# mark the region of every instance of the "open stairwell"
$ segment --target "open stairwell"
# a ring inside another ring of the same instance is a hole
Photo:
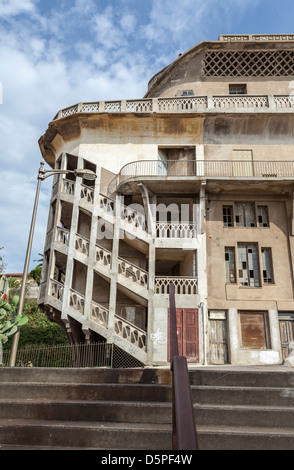
[[[59,369],[33,368],[4,368],[0,368],[0,450],[75,449],[95,450],[172,450],[172,393],[170,372],[166,369]],[[223,367],[197,367],[189,370],[196,425],[198,436],[199,450],[292,450],[294,446],[294,376],[292,370],[284,367],[258,367],[252,368],[227,366]]]

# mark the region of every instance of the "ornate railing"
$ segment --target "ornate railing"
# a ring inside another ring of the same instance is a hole
[[[69,229],[63,228],[65,227],[60,227],[58,226],[56,230],[56,241],[57,241],[65,245],[68,245],[69,241],[69,237],[70,233]]]
[[[94,189],[86,185],[82,184],[81,185],[81,190],[80,195],[81,199],[84,199],[85,201],[90,203],[93,204],[94,200]]]
[[[103,212],[112,216],[114,215],[115,201],[106,196],[105,196],[101,194],[99,196],[99,202],[100,208]]]
[[[110,268],[111,264],[112,255],[110,251],[99,245],[96,245],[96,252],[95,250],[96,255],[95,259],[97,263],[99,263],[108,268]]]
[[[255,34],[251,35],[220,35],[219,38],[220,41],[233,42],[239,42],[239,41],[243,42],[250,41],[259,42],[286,41],[294,41],[294,35],[292,34]]]
[[[183,238],[187,239],[188,238],[196,238],[197,234],[197,228],[196,224],[185,223],[181,223],[169,222],[171,223],[163,222],[156,222],[156,236],[159,238]]]
[[[173,283],[176,294],[185,295],[193,295],[197,294],[198,290],[198,279],[196,278],[182,276],[180,277],[165,276],[155,277],[155,294],[169,294],[169,288],[171,283]]]
[[[148,272],[132,263],[122,258],[118,257],[118,274],[122,275],[127,279],[132,281],[136,284],[147,288],[148,284]]]
[[[84,313],[85,296],[78,292],[73,289],[70,289],[70,298],[69,305],[77,311],[83,315]]]
[[[102,101],[86,103],[80,103],[61,110],[57,114],[53,120],[64,118],[80,113],[94,114],[101,113],[174,113],[197,112],[215,112],[215,107],[220,111],[230,109],[235,110],[236,106],[240,112],[250,112],[254,109],[260,110],[262,108],[274,111],[276,109],[282,110],[293,106],[293,98],[290,94],[283,97],[286,100],[281,103],[279,99],[280,95],[243,95],[238,97],[232,95],[216,96],[209,95],[203,96],[175,97],[169,98],[150,98],[133,100]],[[224,100],[225,106],[220,106],[220,100]],[[284,105],[287,100],[287,106]]]
[[[87,255],[88,257],[89,253],[89,239],[88,239],[77,233],[75,237],[75,249],[81,253]]]
[[[213,102],[214,108],[235,109],[240,109],[265,108],[269,107],[268,98],[267,96],[251,96],[245,95],[235,96],[230,95],[226,96],[217,96],[213,97]]]
[[[108,323],[109,312],[108,309],[96,302],[92,301],[91,304],[91,308],[90,319],[101,325],[106,328]]]
[[[134,346],[142,350],[146,351],[146,332],[143,330],[130,323],[126,320],[115,314],[114,325],[114,330],[116,334],[132,344]]]
[[[61,192],[68,195],[74,195],[75,191],[75,182],[71,180],[69,180],[65,178],[63,178],[62,181],[62,185]]]
[[[62,301],[64,285],[61,283],[53,279],[50,279],[49,291],[49,295],[60,301]]]

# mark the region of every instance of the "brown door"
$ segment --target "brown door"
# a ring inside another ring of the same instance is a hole
[[[178,352],[180,356],[185,356],[188,362],[199,362],[199,346],[198,323],[198,309],[176,309],[177,323]],[[169,341],[168,342],[168,357],[170,361]],[[170,318],[170,310],[168,313]]]
[[[294,340],[294,318],[288,319],[281,317],[279,321],[280,331],[281,340],[282,356],[282,360],[286,359],[289,355],[291,351],[289,349],[289,343]]]

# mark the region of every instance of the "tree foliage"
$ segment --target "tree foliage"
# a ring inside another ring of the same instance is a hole
[[[60,325],[49,320],[46,315],[39,311],[36,300],[31,302],[25,302],[23,311],[23,315],[28,316],[28,323],[22,327],[19,342],[19,348],[26,347],[30,345],[34,346],[39,345],[47,345],[68,344],[68,339],[66,334]],[[4,349],[9,349],[11,345],[11,340],[8,343],[4,345]]]

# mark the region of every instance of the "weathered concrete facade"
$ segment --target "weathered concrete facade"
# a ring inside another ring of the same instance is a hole
[[[176,61],[150,80],[148,90],[144,99],[109,102],[81,103],[58,112],[39,142],[44,159],[53,167],[65,170],[85,168],[96,171],[97,179],[90,183],[70,174],[56,176],[53,183],[39,303],[48,316],[65,327],[73,341],[105,340],[114,343],[121,349],[144,364],[165,364],[168,360],[169,326],[168,282],[175,283],[181,349],[190,362],[216,364],[280,364],[288,354],[289,344],[293,338],[293,215],[294,149],[292,83],[294,71],[294,38],[289,36],[256,36],[220,37],[219,41],[199,44],[179,57]]]

